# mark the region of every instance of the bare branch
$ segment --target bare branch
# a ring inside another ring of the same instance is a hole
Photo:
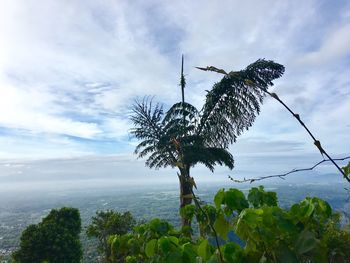
[[[325,159],[321,161],[320,161],[312,166],[313,167],[306,168],[294,169],[288,172],[283,174],[279,174],[266,176],[254,178],[245,178],[242,180],[235,179],[229,175],[228,174],[228,178],[234,182],[241,183],[248,182],[253,183],[253,182],[271,178],[275,178],[277,177],[284,180],[286,179],[284,177],[290,174],[303,171],[308,171],[312,170],[321,164],[325,162],[327,162],[331,161],[333,160],[328,159],[329,160]],[[348,157],[333,159],[334,162],[335,161],[340,161],[350,159],[350,156],[346,156]]]

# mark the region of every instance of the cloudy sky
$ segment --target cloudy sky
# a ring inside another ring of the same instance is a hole
[[[136,142],[127,134],[131,124],[127,118],[133,99],[147,95],[154,95],[156,100],[163,102],[166,107],[180,100],[179,79],[181,53],[185,54],[185,72],[188,84],[186,91],[187,100],[200,108],[204,100],[205,91],[221,76],[197,70],[193,67],[211,65],[228,70],[240,70],[260,58],[271,59],[286,66],[286,74],[274,84],[273,90],[300,115],[329,153],[336,157],[350,155],[350,2],[346,0],[257,1],[129,1],[107,0],[102,1],[76,0],[0,0],[0,170],[3,174],[24,173],[22,161],[27,165],[49,159],[79,160],[82,168],[92,160],[98,165],[115,160],[125,166],[122,160],[136,162],[132,153]],[[272,173],[311,165],[322,158],[305,132],[281,106],[268,97],[253,127],[243,135],[231,149],[236,159],[236,170],[228,173],[241,174]],[[141,165],[137,173],[142,173],[148,170]],[[331,166],[322,171],[333,171]],[[119,169],[113,165],[110,169]]]

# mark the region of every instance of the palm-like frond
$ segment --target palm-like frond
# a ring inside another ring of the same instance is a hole
[[[133,123],[134,127],[130,132],[136,139],[142,140],[135,149],[135,152],[139,158],[149,156],[145,164],[153,168],[157,168],[169,166],[174,166],[176,162],[176,158],[175,158],[170,140],[164,132],[164,126],[162,122],[163,116],[164,115],[162,107],[160,104],[153,104],[151,99],[146,98],[141,101],[136,101],[132,109],[133,113],[130,118]]]
[[[237,136],[250,127],[259,113],[261,104],[265,95],[264,90],[273,85],[272,80],[280,77],[284,72],[284,67],[272,61],[259,60],[250,65],[244,70],[235,72],[231,72],[224,76],[220,82],[214,84],[213,88],[206,96],[206,101],[202,111],[202,117],[197,128],[197,134],[202,136],[207,139],[207,143],[214,147],[227,148],[229,144],[235,141]],[[209,66],[206,70],[211,70]]]
[[[203,164],[213,172],[215,165],[224,165],[231,169],[235,168],[234,167],[234,160],[232,154],[226,149],[221,148],[207,147],[203,145],[197,146],[199,145],[188,145],[183,147],[184,163],[191,167],[199,163]]]
[[[280,77],[284,71],[284,67],[272,61],[259,60],[240,71],[227,73],[223,70],[210,67],[199,69],[214,71],[225,75],[222,80],[214,85],[212,90],[208,92],[205,104],[200,112],[191,104],[184,102],[176,103],[164,114],[162,106],[158,104],[152,104],[152,100],[147,98],[134,104],[132,119],[134,126],[130,133],[143,142],[137,145],[135,151],[139,157],[147,157],[146,166],[157,168],[169,166],[178,166],[180,162],[190,168],[198,163],[202,163],[212,171],[217,164],[226,166],[232,169],[234,164],[233,156],[227,150],[230,143],[234,142],[236,137],[251,126],[260,110],[260,105],[269,86],[273,85],[272,80]]]
[[[199,113],[197,109],[192,105],[188,103],[184,103],[180,102],[173,105],[167,112],[162,122],[164,126],[164,130],[167,136],[180,140],[185,136],[193,134],[198,124],[199,118]]]
[[[163,107],[159,104],[153,105],[152,100],[148,99],[149,98],[145,98],[141,101],[136,101],[132,109],[133,113],[130,118],[133,123],[134,127],[130,132],[133,135],[138,139],[143,140],[156,140],[161,138],[162,134],[162,126],[161,122],[163,115]]]
[[[167,112],[164,118],[163,123],[169,122],[170,120],[177,119],[181,119],[184,117],[189,120],[191,121],[195,121],[199,116],[199,112],[198,111],[194,106],[189,103],[185,102],[184,103],[180,102],[175,104],[167,111]]]

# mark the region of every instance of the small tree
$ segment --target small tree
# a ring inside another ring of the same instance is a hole
[[[93,237],[98,239],[99,243],[98,248],[98,252],[104,255],[105,262],[108,262],[111,253],[110,248],[108,244],[108,237],[111,235],[121,235],[125,234],[132,229],[135,224],[135,220],[130,212],[121,213],[111,210],[105,211],[97,211],[96,214],[92,219],[92,223],[88,226],[86,232],[88,237]]]
[[[54,209],[39,224],[28,226],[23,232],[20,241],[20,248],[13,254],[13,258],[16,262],[25,263],[42,262],[46,261],[50,263],[61,263],[65,262],[76,263],[80,263],[82,256],[82,250],[79,235],[81,231],[81,222],[79,209],[64,207],[58,210]]]
[[[182,66],[180,84],[182,92],[182,101],[175,104],[164,114],[163,106],[159,104],[152,104],[151,100],[145,99],[134,104],[131,119],[134,125],[131,134],[141,141],[134,151],[140,157],[147,157],[146,164],[150,168],[173,167],[179,170],[178,176],[180,183],[180,208],[191,203],[194,181],[190,174],[190,169],[200,162],[213,171],[216,164],[224,165],[232,170],[234,166],[234,159],[228,148],[244,130],[248,129],[253,123],[260,111],[260,107],[268,87],[273,85],[272,81],[280,77],[284,72],[284,67],[274,62],[260,59],[243,70],[228,73],[207,93],[205,103],[200,111],[185,101],[184,91],[186,83],[183,72],[183,59]],[[189,221],[182,217],[182,225],[190,225]]]

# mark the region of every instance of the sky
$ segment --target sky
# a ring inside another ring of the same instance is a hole
[[[215,66],[229,71],[242,69],[262,57],[283,64],[287,69],[271,90],[298,113],[332,157],[350,156],[350,2],[345,0],[263,1],[179,1],[59,0],[0,0],[0,175],[7,180],[19,176],[50,178],[51,174],[64,179],[73,170],[83,178],[99,177],[107,174],[123,176],[128,173],[140,179],[145,174],[169,174],[175,171],[149,171],[132,153],[137,142],[127,133],[132,126],[128,118],[133,101],[146,95],[154,96],[154,100],[164,103],[165,108],[180,100],[179,82],[181,54],[185,55],[186,99],[200,109],[203,104],[206,92],[222,76],[197,70],[196,66]],[[323,159],[306,133],[289,114],[274,99],[266,98],[260,114],[251,128],[242,135],[230,149],[235,158],[235,168],[232,172],[223,168],[216,169],[221,178],[227,178],[228,174],[238,177],[245,177],[286,172],[290,169],[308,167]],[[325,165],[314,173],[337,173],[331,165]],[[195,174],[212,177],[205,168],[199,166]]]

